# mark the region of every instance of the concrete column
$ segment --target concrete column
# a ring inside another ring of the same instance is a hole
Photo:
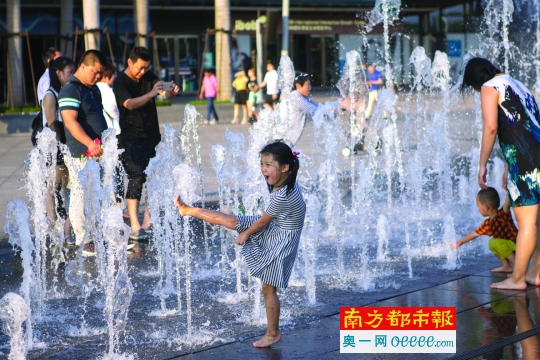
[[[282,3],[282,46],[281,55],[289,55],[289,0],[283,0]]]
[[[230,47],[230,32],[231,28],[230,23],[230,11],[229,0],[215,0],[215,25],[216,31],[215,35],[216,39],[216,76],[218,80],[221,100],[230,100],[232,97],[232,78],[231,74],[232,70],[231,66]]]
[[[134,17],[135,21],[134,26],[134,32],[138,34],[148,34],[148,0],[134,0]],[[136,46],[142,46],[148,48],[147,38],[142,36],[136,36],[135,40]]]
[[[73,37],[73,0],[61,0],[61,13],[60,34],[63,36]],[[61,47],[60,51],[66,56],[70,57],[73,52],[73,40],[62,39],[61,43]]]
[[[23,93],[22,80],[23,76],[22,55],[22,44],[20,35],[8,37],[8,79],[7,96],[9,99],[8,106],[19,107],[23,107]],[[20,33],[21,29],[20,0],[7,0],[6,8],[7,14],[7,21],[6,26],[8,34]]]
[[[99,0],[83,0],[83,13],[84,29],[98,29],[100,25],[99,7],[100,3]],[[99,50],[99,39],[100,37],[99,32],[93,32],[85,34],[85,50],[95,49]]]

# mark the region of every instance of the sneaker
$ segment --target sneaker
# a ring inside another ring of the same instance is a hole
[[[150,224],[150,226],[144,229],[143,230],[150,236],[152,236],[154,231],[153,230],[153,224]]]
[[[216,119],[212,119],[209,123],[210,125],[214,125],[218,124],[218,121]]]
[[[149,237],[149,234],[143,229],[141,229],[137,231],[131,233],[129,237],[131,240],[138,241],[148,241]]]
[[[75,248],[75,244],[76,245],[74,237],[71,235],[66,235],[64,239],[64,248],[71,249]]]
[[[83,248],[82,255],[84,257],[89,257],[96,256],[96,254],[95,247],[93,242],[92,242],[85,244]]]
[[[203,124],[206,125],[210,124],[209,123],[209,121],[208,120],[204,120]]]
[[[136,246],[136,242],[135,241],[129,240],[126,249],[127,250],[129,251],[130,250]]]

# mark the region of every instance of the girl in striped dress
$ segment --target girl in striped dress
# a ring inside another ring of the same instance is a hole
[[[236,240],[236,245],[242,245],[242,253],[245,257],[252,276],[259,278],[262,282],[262,290],[265,302],[268,325],[266,334],[252,345],[256,347],[268,347],[281,340],[281,334],[279,330],[280,303],[277,294],[277,287],[286,289],[297,253],[299,241],[305,218],[305,205],[300,188],[296,181],[300,162],[289,146],[281,142],[274,142],[264,147],[261,151],[261,171],[266,181],[271,194],[269,204],[262,216],[237,216],[229,215],[216,211],[192,207],[184,204],[178,196],[175,203],[179,209],[181,216],[192,216],[213,224],[221,225],[233,230],[237,230],[239,234]]]

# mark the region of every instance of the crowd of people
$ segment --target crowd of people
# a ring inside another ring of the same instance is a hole
[[[231,124],[247,124],[257,121],[256,112],[256,106],[260,103],[259,94],[260,89],[266,87],[266,93],[263,104],[264,108],[271,110],[275,109],[279,100],[278,75],[273,64],[270,61],[267,65],[267,71],[262,82],[258,85],[255,73],[255,69],[241,70],[234,74],[235,78],[231,85],[235,89],[234,104],[234,115]],[[210,69],[205,69],[201,88],[199,94],[200,99],[207,99],[207,117],[204,124],[217,125],[220,119],[214,105],[215,100],[220,101],[220,96],[218,80]],[[239,110],[242,109],[242,118],[239,122]]]
[[[145,47],[134,47],[129,56],[127,68],[118,75],[112,63],[108,62],[103,54],[96,50],[88,50],[83,54],[77,67],[71,59],[64,57],[54,48],[48,49],[42,54],[47,70],[40,80],[40,89],[48,88],[41,95],[43,125],[56,132],[58,142],[68,145],[69,157],[59,151],[56,161],[56,177],[48,184],[47,207],[48,217],[54,222],[60,215],[66,220],[64,245],[69,248],[78,247],[83,243],[82,256],[95,256],[95,251],[92,240],[86,232],[84,224],[84,187],[80,180],[79,173],[85,166],[89,158],[99,158],[102,154],[100,143],[103,131],[112,128],[116,130],[119,148],[124,150],[120,158],[122,165],[116,169],[116,201],[120,207],[125,200],[131,227],[129,248],[135,247],[135,241],[143,241],[149,238],[151,230],[150,217],[147,210],[141,225],[138,218],[138,208],[146,178],[144,172],[151,158],[155,156],[155,148],[161,139],[155,102],[157,94],[171,99],[180,91],[175,84],[169,91],[163,91],[163,82],[149,70],[151,54]],[[123,173],[127,174],[127,186],[124,194]]]
[[[98,50],[89,50],[84,53],[77,67],[69,58],[63,57],[54,48],[44,52],[44,62],[48,64],[48,71],[39,85],[47,88],[42,94],[43,122],[56,131],[54,121],[63,123],[65,139],[57,130],[57,138],[69,148],[68,158],[59,153],[56,160],[56,177],[49,186],[55,190],[47,200],[47,212],[52,221],[58,216],[66,218],[66,246],[76,246],[84,243],[83,256],[95,255],[92,243],[84,229],[83,190],[78,174],[90,157],[98,158],[103,154],[98,140],[107,128],[116,128],[119,147],[124,149],[121,160],[128,181],[124,195],[122,169],[118,169],[117,200],[120,206],[125,198],[131,227],[130,240],[137,241],[148,239],[151,234],[151,219],[147,210],[141,224],[137,212],[146,178],[144,172],[160,140],[155,98],[159,95],[170,98],[180,91],[175,84],[169,91],[163,91],[163,82],[150,71],[150,53],[146,48],[136,47],[130,52],[127,68],[119,74]],[[540,198],[540,111],[534,98],[524,85],[501,71],[486,59],[473,58],[464,67],[463,86],[479,91],[484,125],[479,160],[478,184],[481,189],[476,200],[480,214],[487,218],[482,225],[452,245],[456,249],[481,235],[490,235],[489,248],[502,263],[492,271],[511,273],[509,279],[491,285],[495,288],[524,290],[528,284],[540,285],[540,245],[538,227],[540,220],[538,209]],[[279,325],[280,303],[276,289],[287,287],[303,227],[306,208],[296,177],[300,166],[297,154],[292,149],[300,137],[307,117],[313,116],[319,105],[311,99],[311,80],[309,75],[300,73],[294,79],[294,88],[290,95],[291,119],[298,131],[291,133],[287,139],[270,143],[260,151],[261,171],[271,194],[269,204],[262,216],[235,216],[187,205],[177,196],[176,203],[181,216],[193,216],[213,224],[224,226],[239,233],[235,243],[241,246],[252,276],[261,279],[266,308],[268,326],[266,334],[252,345],[266,348],[281,340]],[[280,97],[275,67],[269,62],[264,82],[258,84],[253,70],[237,74],[233,84],[237,91],[233,123],[237,123],[240,107],[243,112],[241,123],[247,123],[249,105],[258,104],[258,90],[266,85],[265,107],[273,109]],[[497,136],[506,162],[502,185],[509,192],[501,209],[499,193],[487,184],[487,164]],[[220,98],[217,78],[207,69],[199,96],[208,98],[207,124],[219,122],[212,100]],[[365,117],[369,118],[376,95],[382,84],[382,76],[372,67],[368,67],[370,92]],[[66,201],[70,211],[58,211]],[[73,227],[74,239],[70,235],[69,223]],[[518,226],[513,223],[511,210],[515,216]],[[70,196],[66,190],[69,178]]]

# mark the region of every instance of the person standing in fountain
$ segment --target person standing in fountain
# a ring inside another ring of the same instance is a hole
[[[492,284],[491,288],[508,289],[526,289],[527,283],[540,286],[540,244],[538,226],[540,222],[538,211],[540,199],[540,111],[532,94],[522,83],[505,74],[484,58],[472,58],[465,66],[462,86],[469,86],[480,93],[483,122],[483,129],[479,164],[478,181],[480,188],[487,189],[487,164],[497,136],[506,164],[503,183],[508,189],[511,202],[519,228],[517,239],[514,271],[511,277],[501,282]],[[531,256],[533,261],[529,267]]]
[[[84,190],[79,178],[79,173],[86,165],[88,158],[84,153],[88,152],[92,157],[102,157],[102,148],[93,140],[101,138],[102,132],[107,129],[107,124],[102,111],[101,94],[96,85],[107,62],[105,56],[97,50],[88,50],[83,55],[76,71],[70,78],[68,83],[61,88],[58,99],[59,108],[65,127],[66,143],[71,154],[71,159],[64,159],[69,172],[69,177],[71,184],[69,215],[75,235],[75,240],[77,246],[84,242],[83,256],[96,256],[92,239],[86,239],[84,205]]]
[[[131,225],[130,239],[137,241],[142,240],[148,240],[149,236],[147,230],[150,226],[150,216],[146,208],[142,226],[138,218],[138,206],[142,195],[142,191],[146,178],[145,171],[150,159],[155,156],[155,148],[161,140],[155,98],[160,94],[168,98],[173,98],[180,90],[175,84],[169,92],[163,91],[163,82],[152,72],[148,70],[150,66],[150,52],[145,47],[134,47],[130,53],[128,60],[128,67],[114,80],[113,89],[120,114],[120,121],[121,137],[124,149],[122,160],[128,179],[127,191],[125,196]]]
[[[365,116],[366,122],[370,118],[373,113],[374,107],[378,99],[378,91],[382,88],[383,84],[383,79],[381,74],[371,63],[367,68],[369,75],[369,79],[367,82],[369,86],[369,95],[368,104],[365,112]]]
[[[297,253],[300,237],[304,222],[306,209],[300,187],[296,181],[299,165],[299,161],[296,154],[292,152],[291,148],[282,142],[275,142],[265,146],[260,152],[261,160],[261,171],[271,192],[269,205],[262,216],[234,216],[211,210],[191,207],[183,203],[179,196],[175,200],[181,216],[192,216],[216,225],[221,225],[233,230],[237,230],[239,234],[236,240],[236,245],[243,245],[242,252],[246,259],[251,275],[258,278],[263,282],[262,289],[265,301],[268,326],[266,334],[252,345],[256,347],[268,347],[280,341],[281,335],[279,328],[280,303],[277,293],[277,288],[286,288],[289,280]]]
[[[311,99],[311,79],[309,74],[302,73],[298,73],[293,82],[295,90],[291,92],[289,96],[290,108],[290,121],[289,128],[284,140],[292,147],[294,147],[301,136],[303,132],[305,125],[308,116],[313,117],[319,105],[319,104]]]
[[[58,105],[58,95],[61,89],[69,80],[75,71],[75,65],[73,61],[66,57],[59,57],[50,61],[48,71],[50,87],[43,96],[41,104],[43,127],[47,126],[56,133],[57,141],[62,144],[66,143],[64,126]],[[74,247],[75,241],[71,235],[71,224],[65,207],[64,206],[67,202],[67,186],[69,179],[68,169],[65,165],[63,156],[59,148],[57,156],[54,162],[56,168],[55,177],[49,185],[47,193],[46,210],[50,220],[57,221],[57,215],[65,220],[64,229],[64,245],[67,247]]]

